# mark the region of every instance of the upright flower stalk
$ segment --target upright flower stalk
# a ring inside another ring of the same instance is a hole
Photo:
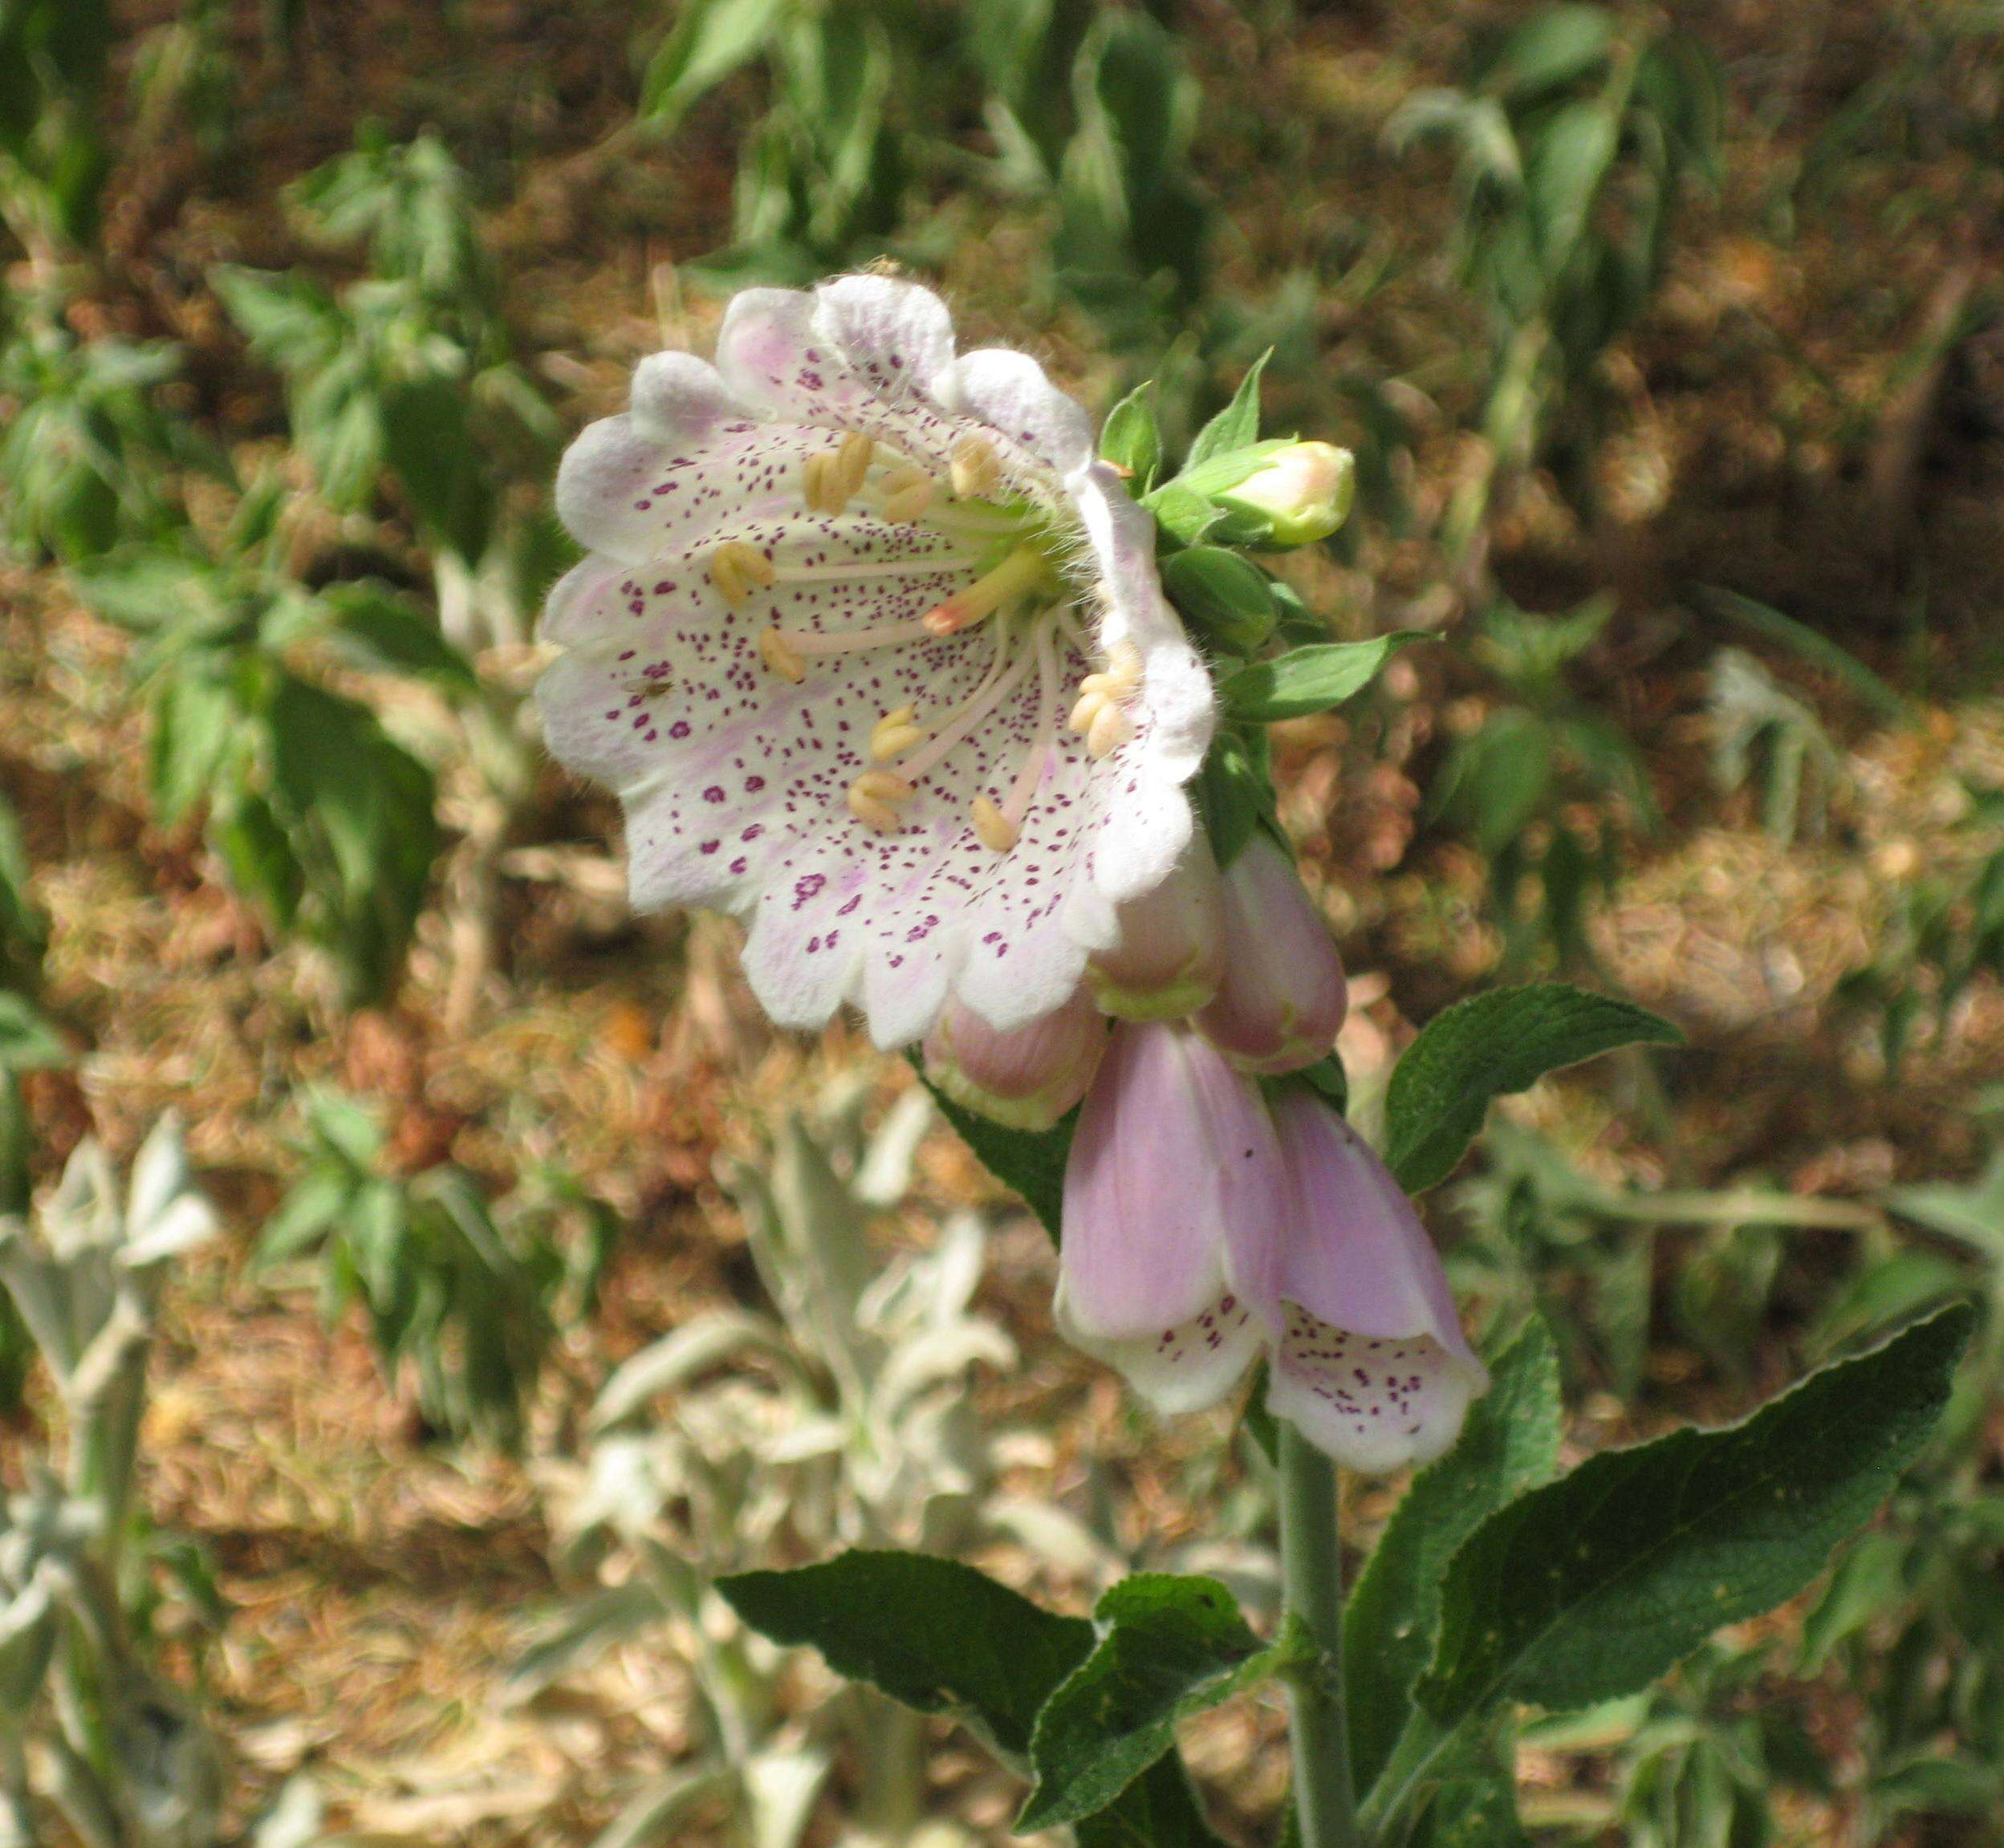
[[[1335,1464],[1294,1425],[1282,1420],[1278,1425],[1277,1464],[1281,1536],[1283,1621],[1301,1626],[1315,1649],[1305,1665],[1295,1670],[1290,1685],[1290,1737],[1293,1758],[1295,1813],[1302,1848],[1354,1848],[1360,1842],[1344,1700],[1343,1659],[1343,1590],[1339,1490]]]
[[[726,312],[713,362],[665,353],[641,364],[626,412],[587,428],[563,459],[556,507],[587,555],[551,591],[542,636],[560,651],[538,688],[550,748],[567,766],[612,786],[624,805],[634,903],[715,905],[747,920],[746,977],[775,1022],[811,1028],[852,1004],[883,1047],[921,1046],[927,1077],[945,1096],[1019,1133],[1043,1134],[1076,1111],[1063,1190],[1057,1325],[1165,1415],[1215,1405],[1262,1361],[1278,1453],[1287,1622],[1311,1641],[1291,1688],[1299,1818],[1304,1848],[1352,1848],[1358,1839],[1342,1696],[1337,1466],[1391,1473],[1445,1452],[1487,1377],[1463,1335],[1441,1263],[1409,1200],[1317,1086],[1348,1006],[1343,962],[1273,818],[1272,793],[1242,731],[1213,756],[1217,706],[1209,668],[1163,589],[1165,576],[1206,643],[1222,655],[1257,653],[1290,609],[1281,587],[1232,546],[1276,551],[1327,537],[1350,507],[1351,458],[1325,443],[1258,440],[1254,380],[1201,437],[1182,477],[1153,489],[1159,436],[1105,461],[1085,414],[1020,352],[958,352],[945,305],[923,287],[878,276],[848,276],[807,291],[747,290]]]

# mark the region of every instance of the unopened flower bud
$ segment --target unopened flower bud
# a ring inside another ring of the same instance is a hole
[[[1101,1010],[1123,1019],[1139,1021],[1181,1018],[1206,1003],[1217,991],[1222,973],[1222,913],[1216,864],[1207,840],[1198,832],[1168,876],[1152,891],[1119,907],[1117,920],[1118,944],[1092,956],[1087,976]]]
[[[1354,460],[1350,453],[1324,442],[1303,441],[1278,451],[1257,471],[1233,487],[1211,496],[1216,505],[1262,523],[1263,542],[1278,546],[1298,546],[1327,538],[1343,524],[1351,509],[1354,492]]]
[[[1255,832],[1220,878],[1223,952],[1222,977],[1215,997],[1197,1014],[1197,1025],[1207,1038],[1243,1070],[1266,1074],[1284,1073],[1313,1063],[1330,1051],[1347,1011],[1347,982],[1326,922],[1307,893],[1287,854],[1265,832]]]
[[[1087,1093],[1105,1048],[1108,1026],[1083,985],[1059,1008],[1013,1030],[999,1030],[957,999],[948,1002],[924,1046],[927,1077],[947,1096],[969,1109],[1017,1130],[1035,1132],[1051,1129]]]

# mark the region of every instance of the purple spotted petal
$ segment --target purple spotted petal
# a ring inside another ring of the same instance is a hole
[[[1351,1468],[1384,1473],[1433,1459],[1453,1442],[1470,1399],[1486,1387],[1486,1374],[1465,1341],[1438,1257],[1414,1209],[1378,1158],[1322,1100],[1305,1089],[1289,1091],[1273,1104],[1274,1118],[1295,1197],[1287,1235],[1275,1245],[1274,1265],[1257,1290],[1276,1331],[1268,1405],[1275,1415],[1291,1420],[1325,1452]]]
[[[644,363],[629,412],[588,428],[559,472],[559,510],[591,553],[551,594],[543,635],[565,649],[538,689],[551,750],[571,768],[611,784],[625,805],[635,903],[715,904],[750,917],[746,971],[764,1005],[783,1025],[815,1026],[845,1001],[860,1005],[881,1045],[921,1038],[950,994],[1002,1030],[1051,1011],[1076,989],[1087,953],[1113,940],[1115,906],[1161,881],[1191,835],[1186,782],[1201,759],[1212,719],[1209,680],[1155,583],[1151,523],[1099,464],[1072,460],[1083,420],[1030,364],[956,363],[946,310],[928,290],[883,278],[848,278],[813,291],[747,290],[727,311],[715,367],[676,354]],[[1061,635],[1051,649],[1059,695],[1130,641],[1144,662],[1130,740],[1100,761],[1051,717],[1042,673],[1014,680],[949,753],[926,766],[887,832],[863,826],[848,800],[880,718],[907,704],[936,726],[984,684],[995,644],[986,630],[815,656],[802,680],[784,679],[759,657],[766,630],[822,638],[913,623],[996,563],[991,533],[1017,516],[978,502],[962,520],[892,524],[867,495],[831,514],[805,504],[809,460],[835,455],[850,433],[876,442],[880,464],[949,474],[957,445],[977,436],[998,458],[1006,498],[1032,506],[1093,567],[1076,616],[1091,646]],[[745,547],[771,565],[775,582],[726,602],[710,573],[723,547]],[[974,836],[971,804],[1022,793],[1014,848],[997,853]]]
[[[1182,1027],[1157,1023],[1116,1025],[1079,1116],[1066,1173],[1057,1316],[1067,1339],[1119,1370],[1159,1411],[1174,1413],[1212,1403],[1230,1389],[1265,1339],[1265,1327],[1247,1302],[1246,1278],[1266,1270],[1289,1204],[1286,1168],[1266,1111],[1256,1091],[1199,1038]]]

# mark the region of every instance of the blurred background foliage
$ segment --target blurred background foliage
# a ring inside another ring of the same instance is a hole
[[[888,261],[942,282],[973,339],[1026,343],[1099,407],[1149,377],[1172,438],[1196,428],[1264,351],[1267,422],[1356,449],[1361,516],[1288,571],[1307,620],[1345,637],[1422,628],[1365,701],[1278,733],[1283,808],[1355,977],[1343,1052],[1364,1120],[1413,1025],[1486,981],[1562,971],[1674,1016],[1692,1050],[1546,1086],[1500,1118],[1436,1219],[1480,1326],[1543,1314],[1564,1358],[1575,1451],[1742,1408],[1811,1363],[1957,1294],[1990,1317],[1950,1430],[1872,1533],[1795,1607],[1710,1645],[1661,1694],[1526,1728],[1517,1757],[1524,1820],[1539,1842],[1698,1846],[2004,1842],[2004,15],[1984,0],[1642,5],[1067,0],[0,0],[0,1843],[467,1842],[950,1845],[1000,1839],[1013,1792],[979,1753],[738,1631],[709,1577],[868,1541],[965,1550],[1074,1608],[1133,1562],[1222,1572],[1258,1609],[1273,1573],[1264,1466],[1225,1418],[1156,1430],[1050,1335],[1048,1250],[858,1038],[775,1038],[739,988],[726,927],[625,913],[613,811],[543,762],[528,707],[536,603],[569,554],[546,493],[559,447],[660,345],[704,346],[729,289]],[[1246,1704],[1208,1719],[1189,1746],[1230,1840],[1273,1841],[1283,1771],[1276,1712]]]

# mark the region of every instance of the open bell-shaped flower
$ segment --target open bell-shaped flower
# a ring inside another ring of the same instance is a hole
[[[1221,976],[1215,997],[1199,1011],[1196,1021],[1205,1035],[1242,1069],[1262,1074],[1282,1074],[1313,1063],[1328,1054],[1343,1024],[1348,1005],[1347,981],[1327,924],[1303,887],[1291,856],[1264,831],[1255,831],[1221,876],[1222,943]]]
[[[1314,1091],[1298,1084],[1274,1100],[1271,1114],[1293,1191],[1284,1233],[1269,1247],[1270,1265],[1253,1284],[1271,1334],[1269,1410],[1295,1424],[1319,1448],[1349,1468],[1386,1473],[1437,1457],[1454,1441],[1470,1400],[1487,1387],[1487,1373],[1467,1344],[1438,1255],[1414,1208],[1376,1155]]]
[[[1278,1235],[1289,1203],[1289,1181],[1270,1119],[1257,1090],[1187,1027],[1165,1023],[1117,1024],[1076,1126],[1064,1182],[1057,1322],[1068,1340],[1117,1369],[1160,1412],[1180,1413],[1213,1403],[1232,1387],[1266,1337],[1248,1301],[1242,1278],[1270,1272],[1268,1245]]]
[[[924,1044],[927,1077],[953,1101],[1010,1127],[1032,1132],[1050,1130],[1084,1096],[1100,1062],[1108,1039],[1108,1024],[1083,984],[1061,1006],[1017,1028],[998,1030],[957,1000],[949,1000]]]
[[[1117,1369],[1160,1412],[1197,1411],[1222,1399],[1262,1351],[1269,1361],[1268,1406],[1331,1457],[1355,1469],[1386,1473],[1432,1459],[1450,1444],[1487,1376],[1463,1337],[1442,1267],[1416,1212],[1380,1161],[1316,1093],[1299,1083],[1270,1101],[1201,1037],[1178,1025],[1117,1024],[1079,1119],[1064,1185],[1057,1322],[1068,1340]]]
[[[631,892],[639,907],[707,904],[750,918],[746,972],[763,1006],[781,1024],[811,1028],[852,1001],[884,1046],[922,1038],[950,995],[1005,1030],[1052,1013],[1077,989],[1088,952],[1114,941],[1116,908],[1154,888],[1183,853],[1193,824],[1185,786],[1204,757],[1213,718],[1209,679],[1159,589],[1152,521],[1096,455],[1092,424],[1026,355],[1000,350],[957,354],[946,307],[922,286],[877,276],[849,276],[807,291],[750,290],[730,303],[713,364],[671,352],[642,362],[627,412],[591,426],[567,453],[557,482],[558,512],[589,554],[551,592],[542,634],[563,650],[538,688],[550,748],[568,767],[612,785],[626,808]]]

